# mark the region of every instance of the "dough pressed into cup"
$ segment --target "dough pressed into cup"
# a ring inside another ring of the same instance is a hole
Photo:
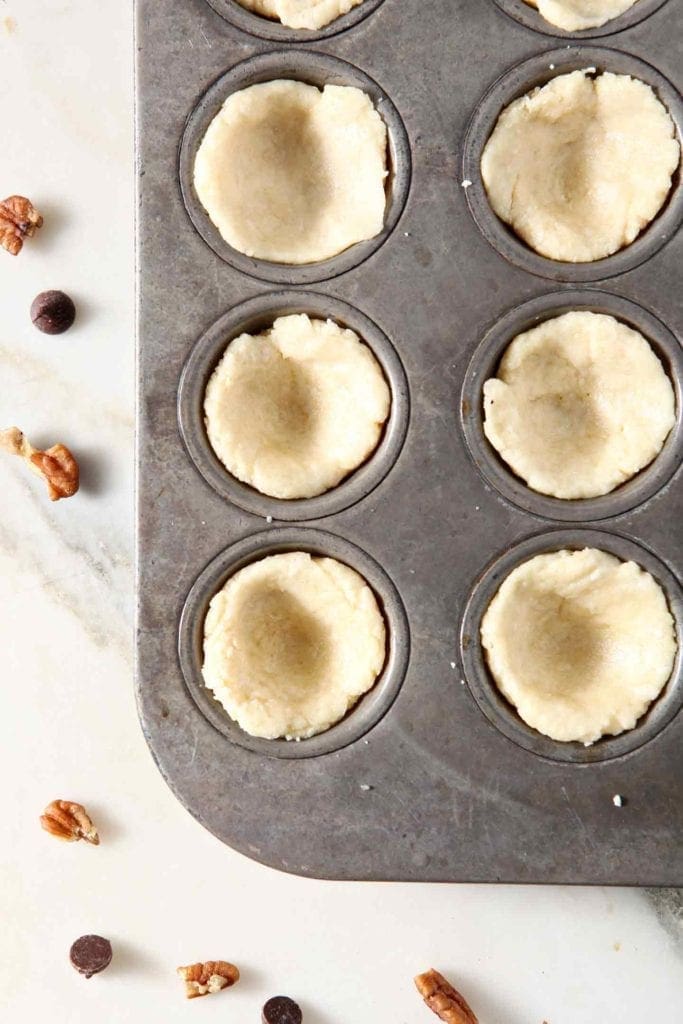
[[[329,259],[359,242],[373,238],[383,230],[386,209],[387,127],[366,93],[355,87],[327,85],[322,90],[300,81],[277,80],[248,87],[230,95],[209,126],[197,152],[194,165],[194,185],[197,196],[226,243],[247,256],[284,264],[299,265]]]
[[[314,557],[302,551],[268,556],[238,571],[211,600],[205,623],[203,676],[205,684],[246,733],[268,739],[301,739],[325,731],[341,719],[373,685],[383,668],[386,652],[386,626],[374,594],[360,575],[354,570],[332,558]]]
[[[322,321],[300,314],[278,318],[270,329],[258,335],[243,334],[229,343],[207,386],[204,405],[207,436],[219,459],[234,476],[272,498],[295,499],[314,497],[332,488],[367,460],[378,444],[390,410],[390,391],[376,357],[352,330],[342,328],[331,320]]]
[[[600,27],[633,7],[637,0],[524,0],[531,6],[535,7],[547,22],[566,31],[581,31],[591,28]]]
[[[672,176],[680,162],[680,149],[671,117],[650,86],[635,78],[606,72],[592,78],[588,71],[576,71],[558,76],[503,109],[480,159],[482,176],[493,211],[534,250],[546,258],[579,264],[603,259],[630,244],[658,213],[672,188]]]
[[[313,30],[323,28],[361,3],[363,0],[237,0],[241,5],[259,15],[279,21],[288,28]]]
[[[505,351],[495,377],[484,383],[484,434],[503,459],[534,491],[564,499],[590,498],[609,493],[648,465],[660,452],[675,422],[675,399],[672,384],[645,337],[609,315],[576,310],[547,321],[513,339]]]
[[[589,745],[604,735],[616,735],[632,728],[664,688],[671,674],[677,649],[673,619],[663,591],[653,577],[634,562],[625,562],[601,550],[589,548],[578,551],[566,550],[535,556],[512,571],[502,584],[482,619],[481,637],[489,668],[498,688],[529,726],[557,741],[579,741]]]

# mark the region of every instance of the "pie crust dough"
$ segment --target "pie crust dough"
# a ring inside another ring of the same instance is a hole
[[[383,668],[386,651],[385,623],[374,594],[358,572],[331,558],[313,557],[302,551],[268,556],[238,571],[212,599],[205,622],[203,679],[230,716],[249,734],[264,738],[302,739],[324,731],[343,718],[358,699],[372,687]]]
[[[382,231],[386,209],[387,127],[366,93],[355,87],[326,85],[323,90],[300,81],[278,80],[251,86],[230,95],[211,123],[195,155],[194,188],[201,203],[227,244],[248,256],[280,263],[298,265],[328,259],[361,241],[371,239]]]
[[[329,491],[364,462],[377,446],[390,409],[390,391],[376,358],[352,330],[304,315],[291,315],[278,318],[269,330],[254,336],[243,334],[229,343],[207,386],[204,405],[207,434],[214,451],[232,475],[269,496],[286,499],[307,498]]]
[[[542,17],[551,24],[566,31],[580,31],[601,26],[626,12],[635,4],[638,0],[525,0],[528,4],[538,9]]]
[[[650,463],[659,454],[675,422],[675,399],[672,384],[649,344],[641,334],[608,315],[577,310],[549,320],[514,338],[504,353],[496,377],[484,383],[485,435],[502,458],[534,491],[564,499],[589,498],[609,493]]]
[[[580,741],[588,745],[605,735],[616,735],[632,728],[664,688],[672,672],[677,647],[673,621],[663,591],[651,575],[633,562],[625,562],[603,551],[589,548],[578,551],[564,550],[531,558],[510,573],[493,599],[482,620],[481,637],[490,670],[499,689],[529,726],[557,741]]]
[[[360,4],[363,0],[237,0],[241,5],[257,14],[279,21],[284,25],[296,29],[305,29],[314,30],[324,27]]]
[[[629,76],[606,72],[593,78],[586,69],[556,76],[549,83],[512,102],[501,114],[482,154],[481,172],[492,210],[538,253],[554,260],[578,263],[599,260],[630,244],[657,214],[670,192],[672,176],[680,161],[680,149],[671,117],[650,86]]]

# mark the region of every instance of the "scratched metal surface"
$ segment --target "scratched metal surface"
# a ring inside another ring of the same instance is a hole
[[[159,768],[177,796],[198,820],[228,844],[265,863],[300,874],[329,878],[683,885],[683,724],[680,663],[662,702],[622,747],[598,745],[562,764],[551,747],[538,751],[507,708],[494,707],[474,631],[460,635],[465,608],[486,566],[520,542],[564,527],[562,523],[519,508],[482,477],[466,445],[459,405],[468,367],[481,341],[504,315],[538,296],[579,288],[596,309],[613,306],[602,291],[641,305],[679,339],[683,325],[681,232],[633,270],[578,285],[545,279],[503,258],[478,230],[461,187],[465,133],[480,99],[500,76],[522,61],[575,41],[542,35],[508,17],[492,0],[387,0],[348,30],[302,46],[350,62],[381,86],[403,119],[413,166],[408,199],[396,229],[365,262],[304,289],[337,303],[346,303],[370,319],[399,355],[410,392],[410,417],[402,452],[370,493],[327,516],[296,524],[296,544],[360,553],[363,564],[380,566],[373,582],[395,611],[381,581],[388,577],[406,614],[411,638],[397,637],[400,685],[387,696],[384,713],[361,708],[322,754],[274,757],[214,723],[182,671],[177,650],[181,612],[197,578],[218,557],[203,579],[210,588],[233,556],[221,554],[236,542],[251,551],[291,544],[291,525],[243,510],[208,485],[189,457],[180,435],[176,400],[183,367],[204,333],[239,304],[280,290],[278,285],[241,273],[216,255],[191,224],[179,186],[179,145],[187,119],[210,84],[246,57],[292,46],[242,33],[203,0],[138,0],[137,124],[139,173],[138,700],[142,725]],[[681,472],[634,509],[594,521],[590,507],[570,529],[599,529],[618,547],[622,536],[641,546],[680,615],[674,572],[683,560]],[[641,22],[594,41],[581,39],[569,57],[582,66],[582,47],[610,47],[601,67],[632,53],[679,87],[683,40],[681,2],[670,0]],[[196,622],[187,623],[180,650],[186,672],[197,672]],[[621,811],[611,805],[615,792],[628,799]],[[475,619],[481,586],[467,608]],[[278,296],[256,305],[278,309]],[[548,550],[556,542],[550,536],[535,546]],[[481,201],[475,174],[471,203]],[[202,607],[201,593],[187,614]]]

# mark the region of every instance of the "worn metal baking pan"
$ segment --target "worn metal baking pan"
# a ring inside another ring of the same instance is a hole
[[[681,129],[680,72],[681,4],[641,1],[601,39],[548,39],[552,32],[522,0],[369,0],[328,32],[307,36],[245,14],[232,0],[138,0],[137,124],[139,173],[138,626],[138,703],[145,735],[165,779],[192,814],[221,839],[259,861],[297,873],[329,878],[683,885],[683,685],[680,658],[664,694],[633,732],[586,747],[554,743],[526,728],[492,687],[478,641],[478,621],[500,577],[530,552],[592,543],[641,562],[663,585],[683,641],[683,605],[677,573],[683,563],[681,463],[682,193],[680,175],[664,212],[630,250],[590,267],[572,268],[533,256],[489,214],[477,172],[477,158],[498,104],[565,69],[592,66],[642,74],[659,92]],[[362,85],[370,91],[390,126],[392,169],[387,231],[374,243],[301,271],[244,259],[215,238],[192,194],[190,162],[202,129],[231,87],[279,76]],[[604,499],[566,504],[532,494],[493,456],[481,431],[481,386],[511,334],[570,307],[603,310],[634,324],[650,339],[676,383],[678,423],[660,458],[630,484]],[[201,625],[208,599],[230,572],[263,554],[295,547],[332,554],[361,570],[382,602],[391,640],[386,670],[374,691],[328,734],[296,744],[252,740],[239,731],[200,684]],[[376,352],[393,392],[392,418],[377,454],[335,491],[309,502],[274,502],[233,481],[221,470],[204,438],[200,399],[206,378],[230,337],[294,310],[332,317],[355,328]]]

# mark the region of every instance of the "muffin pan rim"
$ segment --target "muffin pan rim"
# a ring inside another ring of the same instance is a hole
[[[633,28],[659,11],[670,0],[640,0],[631,8],[619,16],[610,20],[605,25],[578,31],[567,31],[549,22],[534,8],[521,0],[493,0],[500,10],[508,17],[526,29],[540,33],[544,35],[558,38],[578,40],[607,37]]]
[[[384,568],[362,548],[338,534],[312,527],[286,526],[249,533],[217,553],[196,577],[184,600],[177,631],[177,651],[184,682],[198,712],[229,742],[266,757],[284,760],[317,758],[332,754],[360,740],[375,727],[390,710],[401,690],[409,661],[411,643],[408,616],[398,589]],[[204,684],[201,669],[201,648],[205,618],[211,598],[241,569],[268,556],[291,551],[304,551],[314,556],[331,557],[356,570],[373,592],[385,622],[386,636],[386,654],[384,666],[372,687],[347,713],[345,717],[317,735],[297,741],[271,740],[251,736],[237,724]]]
[[[539,519],[561,523],[588,523],[617,518],[656,498],[675,478],[683,462],[683,348],[674,334],[661,319],[638,303],[621,295],[597,289],[583,288],[546,293],[530,299],[508,310],[486,331],[475,349],[466,371],[460,397],[460,426],[469,455],[483,477],[506,501]],[[517,335],[568,312],[582,310],[605,313],[640,332],[663,364],[675,396],[675,423],[662,448],[654,460],[617,488],[602,496],[580,499],[563,499],[536,492],[503,460],[484,433],[483,386],[485,381],[496,374],[498,365],[507,347]]]
[[[472,182],[464,190],[469,211],[482,235],[504,260],[533,275],[556,282],[576,285],[596,283],[627,273],[653,258],[676,234],[683,223],[683,98],[671,81],[650,63],[622,49],[592,45],[576,45],[544,51],[510,66],[481,96],[466,128],[462,150],[462,181]],[[679,163],[673,175],[669,194],[655,217],[629,245],[600,260],[582,263],[569,263],[542,256],[529,246],[495,214],[489,202],[480,171],[481,155],[502,111],[514,101],[563,74],[592,67],[637,78],[651,86],[671,117],[680,148]]]
[[[365,0],[359,5],[322,28],[313,30],[293,29],[275,20],[260,15],[243,7],[235,0],[205,0],[216,13],[233,27],[249,35],[268,41],[281,43],[302,44],[329,39],[354,28],[379,9],[386,0]]]
[[[459,635],[461,658],[468,687],[477,705],[490,724],[512,742],[533,756],[554,763],[587,769],[634,754],[657,739],[683,709],[683,590],[673,570],[661,557],[640,541],[617,532],[577,527],[538,532],[521,540],[489,561],[473,584],[463,613]],[[596,548],[615,555],[624,561],[633,561],[651,574],[664,592],[675,627],[677,649],[671,674],[664,689],[633,728],[614,736],[603,737],[590,746],[554,740],[525,724],[514,708],[499,691],[488,666],[481,641],[480,630],[482,618],[501,585],[514,569],[537,555],[565,549],[580,550],[587,547]]]
[[[356,307],[340,299],[311,291],[280,290],[261,294],[233,306],[207,328],[194,344],[184,365],[180,380],[177,403],[179,430],[186,449],[194,465],[207,484],[224,499],[253,514],[285,522],[295,522],[327,518],[366,499],[391,472],[400,456],[409,429],[410,417],[410,392],[406,373],[397,350],[379,326]],[[206,384],[228,345],[242,332],[260,330],[279,316],[297,312],[321,319],[330,319],[342,326],[351,328],[370,350],[379,364],[391,393],[391,408],[378,443],[366,460],[333,488],[311,498],[283,499],[268,496],[236,478],[221,462],[210,444],[204,424],[203,403]]]
[[[177,172],[183,204],[195,230],[217,257],[239,272],[261,281],[284,286],[308,285],[329,280],[358,267],[385,245],[402,218],[411,189],[412,175],[411,145],[402,116],[388,94],[379,83],[351,62],[317,50],[305,50],[298,47],[255,53],[233,65],[206,86],[188,115],[179,145]],[[375,237],[356,243],[329,259],[305,264],[283,264],[247,256],[227,243],[209,217],[194,190],[193,175],[195,155],[210,124],[229,96],[250,86],[284,78],[307,83],[320,88],[325,84],[350,85],[359,88],[369,96],[387,128],[389,172],[385,189],[387,195],[384,227]]]

